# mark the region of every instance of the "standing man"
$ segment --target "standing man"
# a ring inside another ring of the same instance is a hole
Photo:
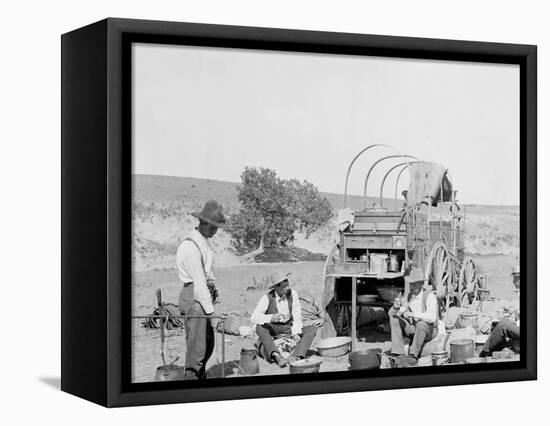
[[[177,251],[176,261],[178,270],[178,275],[183,284],[179,299],[179,308],[182,315],[192,317],[184,319],[184,324],[186,336],[186,367],[185,376],[187,380],[205,379],[205,366],[213,352],[215,342],[214,331],[219,319],[211,317],[215,314],[214,305],[217,295],[213,270],[213,251],[208,240],[214,236],[219,228],[225,227],[225,220],[221,204],[213,200],[206,202],[201,212],[192,213],[192,215],[199,219],[199,224],[180,245]],[[194,316],[207,316],[211,318],[191,318]]]
[[[390,321],[392,348],[391,349],[392,354],[399,355],[405,354],[403,339],[404,335],[412,338],[408,355],[417,360],[425,343],[430,341],[438,335],[437,318],[437,299],[433,292],[423,288],[424,277],[420,269],[414,269],[405,278],[410,284],[410,291],[406,305],[402,302],[401,298],[396,298],[392,307],[388,313]]]
[[[284,336],[291,337],[296,344],[289,358],[290,362],[299,359],[304,358],[316,334],[317,329],[315,325],[303,326],[301,308],[298,293],[289,287],[289,280],[290,273],[276,273],[271,278],[271,282],[268,293],[261,297],[251,317],[251,321],[256,325],[256,332],[259,338],[260,352],[268,362],[275,361],[280,368],[287,366],[287,362],[283,357],[275,343],[274,338]]]

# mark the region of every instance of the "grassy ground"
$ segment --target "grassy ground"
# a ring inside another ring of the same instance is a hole
[[[260,283],[277,269],[293,273],[293,286],[299,291],[307,291],[320,301],[323,288],[322,282],[323,262],[304,263],[250,264],[229,267],[217,270],[217,283],[220,294],[221,303],[215,307],[218,312],[230,313],[235,312],[249,317],[257,302],[265,290],[252,290],[255,283]],[[155,290],[161,288],[164,301],[177,303],[180,287],[175,270],[140,272],[134,274],[132,311],[134,315],[151,314],[156,305]],[[139,320],[133,320],[133,379],[138,382],[149,381],[153,379],[157,367],[161,364],[159,331],[142,328]],[[492,255],[490,256],[475,256],[476,266],[479,271],[488,273],[490,294],[499,299],[498,305],[516,297],[510,277],[510,273],[515,261],[515,256]],[[238,362],[241,348],[252,348],[256,339],[248,337],[226,336],[226,375],[238,375]],[[185,352],[184,330],[178,329],[167,332],[166,352],[168,360],[180,357],[176,364],[182,364]],[[360,331],[359,337],[364,336],[368,338],[363,347],[379,347],[385,350],[389,348],[390,334],[380,332],[370,325]],[[221,334],[217,334],[216,350],[208,364],[209,376],[213,377],[221,375]],[[347,370],[347,357],[332,359],[325,359],[321,367],[321,371]],[[289,369],[281,369],[262,360],[260,364],[261,374],[287,374]],[[496,304],[488,304],[486,309],[496,308]]]

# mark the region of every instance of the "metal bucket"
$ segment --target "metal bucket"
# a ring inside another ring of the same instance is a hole
[[[480,301],[488,301],[490,298],[490,290],[486,289],[479,289],[478,292],[479,297]]]
[[[459,339],[450,342],[450,351],[451,355],[450,360],[451,363],[462,363],[467,359],[475,356],[475,344],[474,340],[468,339]]]
[[[448,352],[446,351],[440,351],[438,352],[432,352],[431,357],[432,355],[432,365],[434,366],[438,366],[446,364],[448,361]]]
[[[474,312],[461,312],[458,319],[458,324],[459,328],[463,328],[470,327],[474,328],[475,330],[479,330],[479,314]]]
[[[158,367],[155,374],[154,381],[170,381],[185,380],[185,367],[173,364],[169,364]]]
[[[240,354],[239,367],[240,365],[240,372],[245,375],[251,375],[259,373],[259,366],[257,350],[255,349],[250,349],[242,348]]]
[[[370,256],[370,272],[372,273],[381,274],[385,272],[387,272],[387,254],[377,253],[371,253]]]
[[[350,370],[376,369],[380,367],[381,361],[381,355],[382,351],[378,348],[374,349],[361,350],[352,352],[349,357],[350,365]]]

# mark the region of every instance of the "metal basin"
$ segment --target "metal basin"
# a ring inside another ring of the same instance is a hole
[[[322,362],[321,360],[303,359],[292,362],[289,366],[290,374],[299,374],[314,373],[318,373]]]
[[[346,354],[350,351],[351,343],[351,338],[343,336],[341,337],[332,337],[321,340],[317,345],[317,349],[320,355],[324,357],[336,357],[341,356]]]

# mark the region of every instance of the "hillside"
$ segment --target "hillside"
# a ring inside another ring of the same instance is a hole
[[[237,196],[238,183],[227,182],[205,179],[144,175],[135,175],[133,181],[133,230],[134,234],[133,255],[134,265],[136,271],[170,269],[174,267],[176,249],[179,243],[197,223],[196,219],[190,213],[201,209],[206,200],[215,199],[222,203],[229,216],[237,211],[239,207]],[[509,254],[517,256],[519,252],[519,208],[515,206],[490,206],[468,205],[464,207],[466,214],[466,232],[465,245],[468,252],[474,254]],[[335,223],[331,223],[316,232],[308,240],[302,235],[296,235],[295,247],[317,253],[325,254],[337,243],[338,235]],[[217,266],[228,266],[238,264],[240,260],[232,251],[229,244],[230,236],[221,230],[211,242],[217,253]],[[343,207],[343,194],[322,193],[330,202],[336,212]],[[362,209],[364,197],[350,196],[347,204],[353,209]],[[367,202],[369,206],[379,199],[369,197]],[[385,205],[392,200],[384,200]]]

